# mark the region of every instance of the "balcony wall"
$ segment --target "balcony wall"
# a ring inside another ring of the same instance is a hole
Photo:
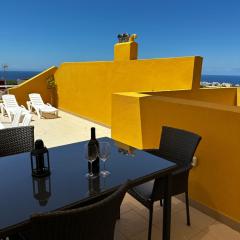
[[[144,95],[133,93],[121,93],[113,95],[112,108],[112,137],[117,140],[139,148],[158,148],[160,139],[161,129],[164,125],[180,128],[195,132],[202,136],[202,140],[197,150],[198,166],[191,171],[190,180],[190,195],[192,199],[236,222],[240,223],[240,211],[239,204],[240,200],[239,181],[239,171],[240,167],[239,154],[240,132],[240,109],[237,107],[180,98],[174,98],[159,96]]]
[[[160,96],[173,97],[192,100],[197,100],[207,102],[215,103],[232,106],[239,106],[240,104],[238,100],[239,98],[239,92],[238,88],[201,88],[199,89],[195,89],[191,91],[181,90],[183,91],[171,91],[151,92],[146,92],[146,94],[149,94],[155,96]]]
[[[102,62],[63,63],[55,73],[55,78],[58,89],[58,107],[64,110],[90,119],[109,126],[111,125],[111,97],[113,93],[131,91],[138,92],[149,91],[172,90],[178,90],[183,89],[188,90],[199,87],[200,83],[202,57],[183,57],[181,58],[169,58],[163,59],[141,60]]]
[[[28,94],[33,93],[40,93],[42,97],[45,102],[53,103],[53,99],[52,93],[53,95],[52,89],[49,89],[47,85],[47,79],[51,76],[53,76],[57,69],[56,67],[52,67],[48,69],[39,74],[24,82],[8,90],[9,94],[14,94],[19,104],[27,106],[26,105],[26,101],[30,100],[29,99]]]

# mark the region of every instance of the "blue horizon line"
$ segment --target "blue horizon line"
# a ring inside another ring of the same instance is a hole
[[[8,70],[4,73],[7,74],[9,72],[23,72],[21,73],[26,72],[40,73],[46,70],[47,69],[42,69],[44,70],[10,70],[10,71]],[[240,73],[239,75],[225,74],[212,74],[202,73],[201,76],[229,76],[236,77],[234,76],[239,77],[240,77]],[[1,72],[3,73],[3,71],[0,71]]]

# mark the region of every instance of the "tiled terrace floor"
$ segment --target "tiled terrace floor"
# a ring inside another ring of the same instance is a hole
[[[171,239],[178,240],[240,240],[240,233],[193,208],[190,209],[191,219],[192,224],[190,227],[186,225],[185,208],[184,204],[176,198],[172,198],[172,214],[171,235]],[[35,138],[42,138],[47,147],[51,147],[75,142],[90,139],[90,129],[93,125],[96,129],[97,137],[110,136],[111,134],[111,130],[107,128],[86,120],[61,111],[58,119],[38,119],[34,114],[32,123],[35,127]],[[117,223],[115,240],[143,240],[147,239],[148,213],[144,207],[127,194],[123,202],[121,210],[121,218]],[[153,229],[152,240],[161,239],[162,217],[162,208],[156,203],[154,210]],[[7,119],[0,118],[2,122],[7,121]]]

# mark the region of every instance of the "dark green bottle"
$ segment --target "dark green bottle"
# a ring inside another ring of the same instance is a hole
[[[96,145],[98,150],[99,146],[99,144],[96,138],[96,132],[94,127],[92,127],[91,130],[91,139],[89,141],[88,145],[89,151],[93,151],[91,150],[96,148],[92,148],[91,146]],[[92,170],[93,174],[98,174],[99,172],[99,158],[98,155],[95,161],[93,161],[92,166]],[[90,163],[88,163],[88,169],[90,173],[90,167],[91,169]]]

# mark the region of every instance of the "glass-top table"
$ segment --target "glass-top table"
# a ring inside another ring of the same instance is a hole
[[[85,176],[88,171],[88,163],[84,156],[84,146],[86,142],[81,142],[50,148],[49,153],[51,169],[51,176],[43,178],[33,178],[31,174],[31,168],[30,153],[24,153],[4,157],[0,157],[0,191],[1,195],[0,202],[0,238],[12,232],[17,231],[18,226],[28,220],[31,214],[36,213],[42,213],[62,209],[66,209],[87,204],[108,194],[115,190],[128,179],[132,180],[133,186],[153,179],[158,176],[166,178],[166,189],[164,206],[163,239],[170,239],[171,198],[168,191],[170,184],[170,177],[171,173],[176,167],[175,163],[166,160],[155,156],[143,151],[128,147],[109,138],[99,138],[98,141],[108,141],[111,145],[111,152],[109,160],[106,163],[106,169],[112,173],[104,178],[100,175],[90,180]],[[99,165],[102,167],[101,160]]]

